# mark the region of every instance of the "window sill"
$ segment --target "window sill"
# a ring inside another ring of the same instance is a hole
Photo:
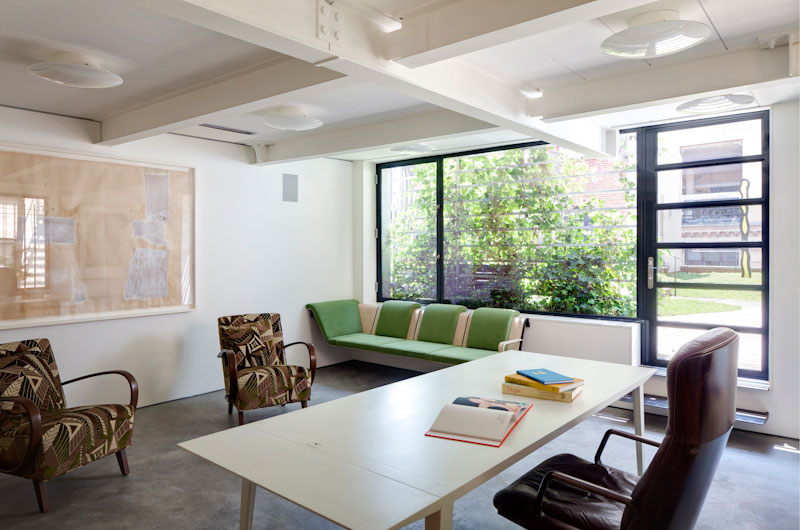
[[[770,382],[758,379],[746,378],[741,378],[737,378],[737,388],[745,388],[760,391],[768,391],[772,388]],[[653,377],[666,377],[667,373],[667,369],[664,367],[656,367],[656,372]]]

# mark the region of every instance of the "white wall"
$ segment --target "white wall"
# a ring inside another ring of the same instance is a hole
[[[0,143],[22,145],[128,159],[165,163],[196,168],[196,310],[185,313],[48,326],[0,331],[0,343],[35,337],[50,338],[63,380],[107,369],[131,370],[140,383],[140,404],[145,405],[207,392],[224,387],[218,353],[216,318],[222,315],[249,312],[280,312],[286,341],[312,340],[311,323],[304,306],[307,302],[353,297],[353,192],[351,163],[325,159],[268,167],[249,166],[249,150],[239,146],[172,135],[165,135],[113,148],[91,145],[100,125],[92,122],[0,107]],[[67,395],[70,405],[124,398],[124,382],[110,377],[69,386]],[[284,172],[299,174],[299,203],[282,203],[282,176]],[[348,352],[336,351],[317,339],[318,366],[350,359]],[[295,346],[289,352],[299,363],[305,348]]]

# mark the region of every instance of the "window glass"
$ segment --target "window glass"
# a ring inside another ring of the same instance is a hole
[[[658,184],[658,203],[674,203],[700,201],[761,198],[762,192],[762,162],[750,162],[752,163],[718,165],[657,172]]]
[[[728,158],[762,154],[762,148],[761,119],[737,121],[714,125],[660,132],[657,136],[657,161],[658,165],[667,164]]]

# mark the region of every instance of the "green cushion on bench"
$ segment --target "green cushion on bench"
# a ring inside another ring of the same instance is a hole
[[[497,352],[499,343],[508,339],[511,326],[513,319],[519,316],[519,312],[515,310],[495,308],[478,308],[473,313],[470,321],[468,335],[466,345],[469,348],[475,348]]]
[[[458,347],[453,347],[431,353],[428,358],[429,360],[452,364],[457,364],[483,358],[498,352],[481,349]]]
[[[362,330],[362,326],[358,308],[358,302],[355,300],[340,300],[334,301],[310,303],[305,306],[311,310],[327,342],[332,343],[332,338],[355,333],[360,333]]]
[[[458,321],[459,315],[466,311],[466,307],[458,305],[442,304],[431,304],[426,306],[423,313],[417,340],[445,344],[452,344]]]
[[[381,307],[375,332],[375,335],[405,339],[408,333],[413,311],[422,306],[418,303],[405,301],[390,300],[383,303]]]
[[[400,341],[389,343],[381,346],[379,351],[383,353],[394,354],[423,359],[428,359],[431,353],[442,351],[455,347],[451,345],[446,345],[439,343],[409,340],[400,340]]]
[[[339,346],[376,351],[379,351],[380,346],[391,343],[400,341],[402,340],[394,337],[389,337],[360,333],[356,333],[333,338],[332,344]]]

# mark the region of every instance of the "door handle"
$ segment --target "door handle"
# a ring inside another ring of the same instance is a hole
[[[654,280],[656,266],[655,268],[654,264],[654,257],[648,257],[647,268],[647,285],[648,289],[654,289]]]

